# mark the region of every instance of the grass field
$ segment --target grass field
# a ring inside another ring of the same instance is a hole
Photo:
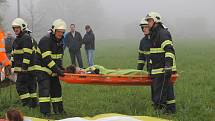
[[[69,117],[80,116],[92,116],[104,113],[117,113],[131,115],[144,115],[164,118],[176,121],[215,121],[215,58],[214,54],[215,40],[195,40],[191,41],[185,40],[177,40],[175,45],[177,56],[177,67],[180,76],[176,84],[175,89],[177,104],[177,113],[173,115],[168,115],[158,114],[152,109],[151,103],[150,88],[141,86],[107,86],[85,85],[74,85],[62,83],[63,91],[64,105]],[[136,68],[137,49],[139,42],[136,40],[97,40],[95,63],[110,68]],[[3,116],[5,111],[10,107],[16,107],[23,111],[25,115],[29,116],[40,117],[39,108],[34,109],[30,109],[23,107],[19,104],[18,97],[14,87],[14,86],[5,89],[1,89],[0,96],[0,116]],[[64,59],[65,65],[71,63],[67,52]],[[64,117],[52,117],[57,120]],[[85,56],[85,52],[82,50],[82,56]],[[12,91],[10,99],[10,89]],[[83,60],[86,64],[86,59]]]

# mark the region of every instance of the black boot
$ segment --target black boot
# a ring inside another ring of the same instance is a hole
[[[171,104],[167,105],[164,111],[164,114],[175,114],[176,112],[176,105],[174,104]]]

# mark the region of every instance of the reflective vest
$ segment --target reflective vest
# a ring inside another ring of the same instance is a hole
[[[7,57],[5,49],[4,38],[4,32],[0,32],[0,62],[3,66],[7,66],[12,64],[11,63]]]

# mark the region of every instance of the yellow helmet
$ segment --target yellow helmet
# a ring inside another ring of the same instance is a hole
[[[55,32],[55,30],[59,29],[64,30],[66,30],[67,26],[64,20],[60,19],[58,19],[54,21],[52,25],[52,31]]]
[[[142,18],[140,23],[139,26],[148,25],[148,23],[145,18]]]
[[[16,26],[21,27],[21,29],[22,31],[26,29],[27,25],[27,23],[21,18],[18,18],[14,19],[12,23],[12,27],[18,27]]]
[[[161,22],[159,23],[163,22],[161,20],[161,15],[159,13],[155,12],[149,12],[146,17],[145,20],[151,19],[150,18],[154,20],[154,22],[158,23]]]

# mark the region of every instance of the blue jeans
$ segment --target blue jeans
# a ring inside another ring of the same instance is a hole
[[[86,52],[88,64],[89,67],[94,65],[94,60],[93,62],[94,58],[94,51],[96,50],[90,49],[88,50],[86,50]]]

